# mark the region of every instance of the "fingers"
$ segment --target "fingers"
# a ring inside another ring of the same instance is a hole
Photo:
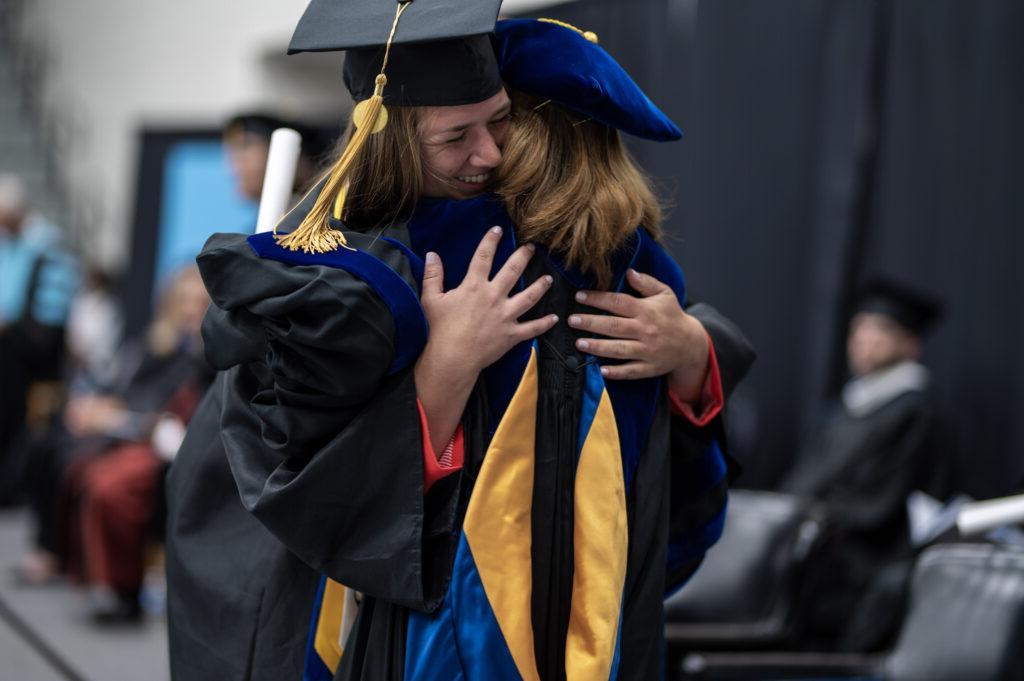
[[[649,364],[637,361],[618,365],[606,366],[601,366],[601,372],[604,377],[609,380],[633,380],[652,377],[659,375],[656,368]]]
[[[443,295],[443,266],[439,257],[435,252],[427,252],[425,260],[422,288],[422,297],[428,297]]]
[[[576,300],[589,306],[609,312],[622,317],[635,317],[639,312],[638,299],[631,295],[623,293],[616,293],[593,291],[579,291],[576,295]]]
[[[513,317],[517,318],[521,316],[536,305],[550,288],[553,282],[553,277],[548,275],[539,278],[524,290],[509,298],[510,304],[510,312]]]
[[[629,283],[641,296],[646,297],[667,291],[671,291],[670,287],[650,275],[644,274],[630,268],[627,273]]]
[[[479,280],[488,281],[497,249],[500,242],[502,231],[501,227],[495,226],[486,233],[478,246],[470,263],[467,273],[467,279],[475,278]]]
[[[558,321],[558,316],[553,314],[537,319],[517,324],[517,335],[520,342],[538,337],[552,328]]]
[[[579,350],[598,357],[618,359],[631,359],[636,360],[643,355],[644,345],[638,341],[618,339],[578,339],[575,345]]]
[[[626,317],[621,317],[610,315],[573,314],[568,319],[569,326],[597,334],[617,338],[640,339],[643,335],[643,329],[637,320]]]
[[[513,253],[495,276],[492,281],[500,290],[506,296],[522,275],[526,266],[536,250],[534,244],[526,244],[518,249]]]

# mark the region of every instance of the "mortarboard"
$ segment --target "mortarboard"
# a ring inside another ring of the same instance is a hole
[[[398,7],[405,6],[394,30],[386,69],[387,83],[383,93],[384,103],[411,106],[442,106],[474,103],[485,100],[497,93],[502,86],[493,50],[488,35],[493,32],[501,0],[413,0],[403,3],[392,0],[312,0],[298,24],[288,49],[288,53],[347,50],[344,72],[345,83],[355,100],[360,101],[373,95],[376,77],[380,72]]]
[[[348,174],[356,157],[370,135],[382,131],[388,122],[385,104],[409,106],[450,106],[481,102],[498,93],[502,85],[489,35],[493,30],[501,0],[312,0],[298,23],[287,52],[347,50],[344,79],[357,104],[352,114],[354,131],[343,153],[326,177],[321,190],[325,196],[337,196],[332,213],[341,215],[348,184]],[[329,226],[323,203],[319,201],[295,231],[276,236],[279,244],[292,250],[321,253],[347,246],[343,234]]]
[[[902,283],[886,278],[875,278],[867,283],[858,294],[854,312],[870,312],[884,315],[916,335],[923,335],[942,314],[942,304],[937,298]]]
[[[645,94],[613,57],[597,44],[597,36],[564,23],[548,19],[512,19],[499,21],[495,28],[495,47],[502,79],[512,87],[525,93],[549,100],[610,127],[635,136],[656,141],[678,140],[683,133]]]

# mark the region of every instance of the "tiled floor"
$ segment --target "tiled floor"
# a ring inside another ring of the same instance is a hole
[[[17,584],[12,572],[27,544],[29,533],[27,516],[21,511],[2,510],[0,514],[0,681],[164,681],[169,678],[165,623],[161,616],[149,616],[143,626],[133,628],[99,629],[82,617],[81,596],[68,586],[24,587]]]

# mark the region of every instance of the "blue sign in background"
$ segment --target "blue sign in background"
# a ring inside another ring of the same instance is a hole
[[[254,230],[258,207],[257,203],[242,196],[237,190],[222,143],[218,140],[194,140],[177,143],[166,155],[163,178],[163,188],[154,273],[154,290],[161,290],[169,276],[182,267],[193,262],[208,237],[215,232],[237,232],[250,233]]]

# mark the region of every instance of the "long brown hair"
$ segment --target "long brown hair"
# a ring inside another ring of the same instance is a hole
[[[389,223],[410,213],[420,197],[422,185],[422,159],[417,128],[419,115],[417,107],[388,106],[388,123],[381,132],[370,135],[360,150],[348,175],[349,186],[341,217],[347,228],[364,231]],[[323,191],[303,222],[325,223],[332,214],[339,191]],[[354,125],[350,120],[339,142],[328,168],[320,175],[320,179],[330,174],[354,133]]]
[[[660,237],[661,209],[648,178],[638,167],[625,148],[617,130],[576,115],[554,103],[512,91],[513,108],[512,122],[497,179],[497,192],[503,199],[521,242],[537,242],[563,255],[567,264],[593,275],[599,287],[607,288],[611,282],[610,256],[640,224],[656,238]]]

